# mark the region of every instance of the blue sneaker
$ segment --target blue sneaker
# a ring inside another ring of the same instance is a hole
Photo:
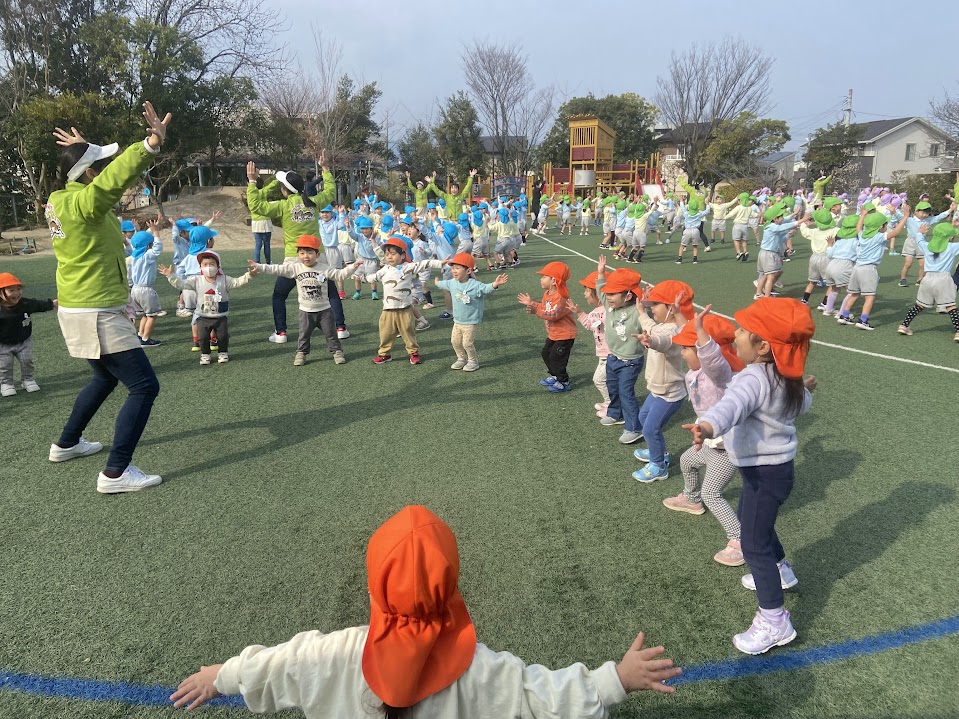
[[[649,448],[640,448],[635,450],[634,451],[634,457],[641,462],[649,463],[650,459]],[[671,458],[670,452],[665,452],[665,465],[667,468],[670,464]]]
[[[546,377],[548,378],[540,380],[540,384],[545,387],[549,387],[553,385],[553,384],[557,382],[557,378],[553,376]]]
[[[658,480],[665,480],[668,476],[668,467],[660,467],[654,464],[650,463],[644,467],[637,471],[632,473],[632,477],[636,480],[645,483],[651,483]]]
[[[558,393],[571,391],[572,387],[570,382],[563,383],[557,380],[552,384],[548,386],[548,390],[554,393]]]
[[[444,312],[439,315],[439,319],[451,319],[453,315],[449,312]]]
[[[380,298],[377,292],[378,291],[372,291],[371,294],[371,299],[374,300],[379,300]]]

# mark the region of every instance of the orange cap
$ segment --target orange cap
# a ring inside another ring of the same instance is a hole
[[[703,319],[703,325],[706,332],[717,344],[733,372],[740,372],[746,366],[736,353],[733,343],[735,335],[735,326],[726,318],[716,315],[708,314]],[[695,346],[697,342],[697,334],[693,322],[688,322],[679,333],[672,338],[672,342],[678,345],[686,347]]]
[[[641,274],[629,268],[619,268],[608,274],[606,278],[606,282],[601,291],[605,294],[612,294],[630,291],[637,293],[641,283]]]
[[[688,319],[692,319],[696,315],[693,306],[694,291],[688,284],[675,280],[666,280],[654,285],[643,301],[672,305],[681,292],[684,293],[680,306],[682,314]]]
[[[566,283],[570,276],[570,269],[564,262],[555,261],[548,264],[541,270],[537,273],[551,278],[556,281],[559,294],[564,297],[568,298],[569,294]]]
[[[789,379],[802,379],[810,341],[815,331],[815,326],[808,306],[792,298],[763,298],[757,300],[747,308],[737,311],[734,316],[741,327],[768,342],[771,346],[775,364],[780,374]]]
[[[578,282],[585,287],[596,290],[596,283],[598,275],[598,271],[594,271]]]
[[[407,506],[380,526],[370,539],[367,554],[368,584],[371,601],[369,630],[362,658],[362,670],[367,683],[378,698],[393,707],[408,707],[449,686],[465,672],[474,657],[476,646],[475,629],[458,588],[459,558],[455,537],[449,527],[424,506]]]
[[[470,270],[475,270],[475,261],[472,255],[468,253],[458,253],[450,259],[449,264],[456,264],[467,268]]]
[[[16,286],[22,286],[23,284],[16,276],[8,272],[0,273],[0,289]]]
[[[398,236],[392,236],[382,243],[384,247],[389,246],[395,247],[402,250],[406,256],[408,262],[412,262],[412,260],[406,242]]]
[[[313,249],[319,252],[321,247],[320,241],[316,236],[303,234],[296,240],[296,248],[306,248]]]

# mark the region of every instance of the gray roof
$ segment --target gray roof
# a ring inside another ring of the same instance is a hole
[[[863,127],[864,130],[859,142],[870,142],[882,135],[910,121],[919,118],[913,117],[905,117],[901,118],[874,121],[866,123],[855,123],[853,127]]]
[[[758,163],[766,165],[771,165],[796,155],[798,151],[781,151],[769,155],[760,159]]]

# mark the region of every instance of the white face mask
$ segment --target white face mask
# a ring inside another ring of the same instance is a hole
[[[212,279],[217,276],[218,271],[218,267],[214,266],[204,266],[202,269],[202,273],[208,278]]]

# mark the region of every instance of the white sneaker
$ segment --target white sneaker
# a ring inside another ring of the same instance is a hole
[[[177,317],[188,317],[192,315],[191,311],[185,308],[178,308],[175,313]]]
[[[0,387],[0,396],[6,397],[13,396],[17,394],[15,386],[12,384],[2,384]]]
[[[426,302],[428,303],[426,303],[422,305],[422,309],[432,309],[435,305],[432,303]]]
[[[712,246],[709,246],[704,249],[705,252],[710,252],[712,248],[710,247]]]
[[[51,444],[49,455],[49,461],[57,463],[69,460],[74,458],[88,456],[97,453],[103,449],[103,445],[98,442],[90,442],[81,437],[78,443],[72,447],[66,448],[62,448],[55,444]]]
[[[336,330],[338,339],[345,339],[350,337],[350,333],[346,328]]]
[[[470,372],[478,370],[480,366],[476,360],[471,362],[467,362],[465,366],[463,367],[463,371]]]
[[[333,354],[334,364],[346,364],[346,359],[344,353],[340,350],[336,350]]]
[[[785,611],[782,623],[777,625],[765,618],[761,612],[757,612],[751,626],[744,632],[733,637],[733,645],[742,652],[751,655],[756,655],[764,653],[772,648],[785,645],[793,641],[797,635],[791,622],[789,612]]]
[[[211,361],[211,356],[208,354],[201,354],[199,362],[200,365],[210,365]]]
[[[424,317],[416,321],[415,329],[418,331],[426,330],[430,328],[430,324]]]
[[[781,588],[784,590],[792,588],[798,584],[798,580],[788,560],[783,560],[779,565],[779,570],[781,581]],[[752,591],[756,591],[756,585],[752,573],[742,576],[741,584],[746,588]]]
[[[161,310],[157,315],[157,317],[163,317],[167,316],[168,312],[165,310]]]
[[[110,478],[101,472],[98,476],[97,483],[97,492],[104,494],[109,494],[139,491],[161,483],[162,479],[160,475],[149,475],[130,464],[118,478]]]
[[[29,393],[40,391],[40,387],[35,380],[23,380],[22,385],[24,390]]]
[[[218,362],[219,364],[228,363],[229,361],[229,357],[228,353],[218,353]]]
[[[281,334],[274,331],[270,336],[268,341],[272,343],[286,343],[288,340],[287,336],[285,332]]]
[[[305,354],[302,352],[296,352],[294,357],[293,366],[303,366],[305,363]]]
[[[451,364],[450,369],[455,370],[462,370],[466,365],[468,361],[464,358],[458,358],[455,362]]]

